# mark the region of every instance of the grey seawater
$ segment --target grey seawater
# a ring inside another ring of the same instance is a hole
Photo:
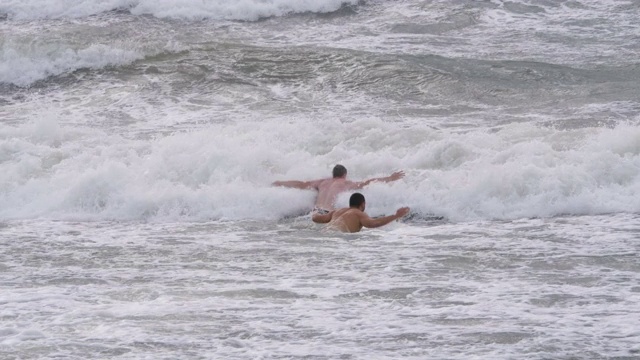
[[[395,4],[372,2],[326,14],[297,14],[251,22],[233,22],[214,20],[191,21],[132,15],[125,11],[108,12],[80,20],[60,19],[6,23],[2,28],[8,35],[2,44],[12,51],[16,48],[42,61],[41,67],[65,68],[56,52],[82,51],[96,44],[140,53],[136,61],[93,69],[90,62],[24,86],[0,84],[0,113],[13,123],[31,120],[35,112],[22,109],[58,108],[61,114],[80,114],[79,118],[61,116],[63,124],[99,127],[113,133],[150,135],[192,130],[196,125],[266,117],[341,118],[349,121],[357,118],[379,116],[391,122],[428,124],[435,127],[472,129],[524,122],[555,126],[560,129],[615,125],[635,119],[640,113],[637,103],[640,74],[637,64],[637,28],[629,25],[638,11],[637,5],[613,1],[598,5],[587,1],[531,2],[448,2],[418,3],[403,1]]]
[[[627,123],[632,131],[640,120],[637,3],[621,1],[402,1],[369,1],[328,14],[296,14],[250,21],[168,18],[131,14],[124,8],[87,17],[15,20],[0,13],[2,61],[18,55],[14,65],[32,64],[22,69],[46,74],[32,82],[0,84],[0,116],[3,127],[0,170],[5,219],[0,224],[0,358],[5,359],[431,359],[640,359],[640,219],[633,204],[602,206],[580,202],[566,209],[598,216],[554,216],[500,221],[491,216],[513,219],[512,214],[478,212],[485,220],[412,220],[355,235],[325,233],[306,219],[272,220],[238,219],[233,207],[197,201],[201,187],[245,180],[241,193],[258,194],[245,202],[264,213],[280,209],[261,209],[268,180],[259,177],[275,168],[272,177],[307,172],[305,159],[352,160],[362,173],[374,171],[359,162],[367,158],[380,173],[379,159],[408,159],[408,185],[420,184],[422,173],[452,171],[464,165],[453,150],[452,161],[411,161],[403,149],[433,141],[433,135],[407,141],[410,134],[491,133],[511,124],[531,124],[524,131],[542,128],[562,139],[565,130],[605,128]],[[635,167],[607,168],[596,155],[582,155],[613,177],[567,177],[566,192],[547,197],[557,203],[571,202],[573,191],[605,188],[619,203],[619,194],[634,194]],[[218,154],[216,144],[202,143],[202,152],[181,148],[177,141],[192,142],[217,133],[233,138],[249,133],[250,140],[229,141]],[[351,140],[371,118],[407,131],[388,134],[375,131],[357,142]],[[573,146],[576,157],[542,158],[546,172],[563,176],[565,161],[583,160],[580,146]],[[516,131],[513,148],[525,153],[496,178],[518,169],[536,156],[536,149],[520,148]],[[339,119],[312,146],[308,146],[305,133],[326,119]],[[278,146],[275,165],[242,153],[250,146],[266,153]],[[473,210],[476,201],[501,201],[490,190],[487,197],[457,198],[463,210]],[[506,183],[504,187],[526,205],[528,184]],[[472,160],[501,160],[502,152],[469,151]],[[100,56],[80,56],[97,44],[97,55],[116,58],[112,65],[101,65]],[[392,201],[413,200],[414,195],[395,188]],[[629,145],[619,157],[637,158],[637,146]],[[122,50],[135,53],[134,60],[117,62]],[[95,163],[119,165],[93,172]],[[533,202],[533,213],[550,214]],[[235,221],[204,221],[207,216]],[[147,188],[160,190],[135,196]],[[34,130],[26,125],[43,120]],[[48,187],[54,179],[61,189]]]
[[[155,223],[21,221],[4,223],[0,231],[0,320],[1,359],[84,358],[152,359],[164,358],[215,359],[390,359],[547,358],[640,359],[640,285],[640,231],[638,215],[616,215],[451,223],[440,221],[398,223],[387,228],[346,235],[320,231],[305,218],[275,222],[254,221],[183,223]]]

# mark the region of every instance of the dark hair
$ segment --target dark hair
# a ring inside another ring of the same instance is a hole
[[[338,164],[333,168],[333,177],[336,178],[342,177],[346,175],[347,173],[347,172],[346,168],[342,165]]]
[[[349,206],[352,207],[358,207],[364,203],[365,201],[365,197],[360,193],[353,193],[350,198],[349,201]]]

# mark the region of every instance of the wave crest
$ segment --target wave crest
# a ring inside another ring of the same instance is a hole
[[[148,56],[153,56],[163,52],[174,51],[175,47],[171,44],[164,46],[157,46],[149,48],[142,48],[136,44],[119,43],[110,45],[100,44],[93,44],[83,48],[75,48],[71,45],[49,44],[20,44],[13,42],[6,42],[0,49],[0,83],[10,84],[21,87],[25,87],[47,78],[72,72],[81,69],[100,69],[111,66],[118,66],[129,65],[135,61],[143,59]]]
[[[349,124],[344,132],[362,134],[357,139],[335,140],[326,153],[326,139],[317,136],[322,129],[333,126],[329,121],[312,130],[302,132],[299,124],[263,123],[224,125],[199,131],[175,134],[151,141],[109,136],[91,129],[81,131],[60,126],[54,121],[41,121],[37,124],[18,127],[0,126],[0,157],[5,171],[0,176],[0,219],[30,218],[36,216],[55,218],[133,219],[156,218],[219,219],[275,219],[307,212],[313,205],[315,192],[271,187],[270,182],[280,179],[311,179],[329,176],[332,164],[344,162],[355,180],[386,175],[397,169],[405,169],[407,177],[391,184],[375,183],[363,189],[370,214],[375,216],[391,212],[401,206],[410,205],[414,214],[428,214],[456,221],[545,217],[567,214],[585,215],[640,211],[636,194],[640,191],[640,126],[622,125],[612,129],[596,128],[561,131],[524,125],[511,125],[497,132],[478,131],[461,134],[425,129],[399,129],[390,124],[366,122]],[[405,141],[373,148],[379,133],[365,129],[383,128],[385,134],[400,135]],[[338,198],[337,206],[345,206],[350,194],[344,193]],[[298,140],[282,135],[296,133]]]
[[[134,15],[150,15],[160,18],[185,19],[193,20],[208,19],[254,21],[261,18],[308,12],[319,13],[333,12],[346,5],[357,5],[360,0],[240,0],[236,1],[218,0],[209,1],[193,0],[102,0],[97,3],[92,0],[56,0],[52,1],[44,0],[9,0],[4,4],[0,4],[0,14],[7,14],[10,18],[20,20],[29,20],[47,18],[80,18],[115,10],[128,10]]]

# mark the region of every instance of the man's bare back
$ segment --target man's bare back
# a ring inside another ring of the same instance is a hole
[[[361,210],[352,208],[342,208],[333,212],[330,222],[327,224],[327,228],[336,230],[344,232],[359,232],[363,227],[362,223],[360,219],[361,214],[365,214]]]
[[[400,179],[405,175],[403,171],[398,171],[386,177],[368,179],[364,181],[354,182],[346,179],[347,173],[346,169],[341,165],[336,165],[333,170],[333,177],[309,181],[299,181],[295,180],[287,181],[275,181],[272,185],[304,189],[314,189],[318,191],[318,195],[315,204],[315,208],[327,212],[334,209],[335,205],[335,200],[340,193],[351,190],[360,189],[376,181],[388,182]]]
[[[315,205],[316,208],[321,209],[330,210],[334,209],[335,200],[340,193],[350,190],[358,189],[359,188],[357,183],[347,180],[344,178],[327,178],[319,182],[317,186],[318,194]]]
[[[366,204],[363,195],[355,192],[349,200],[350,204],[350,208],[343,208],[331,211],[326,214],[313,214],[313,221],[319,223],[327,223],[327,228],[349,233],[358,232],[364,227],[373,228],[383,226],[395,220],[405,216],[409,213],[410,209],[407,207],[399,208],[396,212],[396,214],[377,218],[371,218],[364,212]]]

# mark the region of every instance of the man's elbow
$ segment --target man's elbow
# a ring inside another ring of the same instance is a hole
[[[378,218],[380,219],[375,219],[371,221],[366,224],[363,223],[363,227],[364,226],[368,228],[376,228],[381,227],[388,224],[393,221],[393,219],[383,218]]]
[[[361,222],[362,226],[366,227],[367,228],[376,228],[382,226],[382,225],[375,221],[368,221],[366,222]]]
[[[362,189],[368,185],[369,183],[369,181],[363,181],[365,182],[360,182],[355,184],[354,189],[358,189],[356,190]]]
[[[312,220],[315,224],[316,223],[322,224],[327,223],[331,220],[331,216],[329,215],[325,215],[315,214],[313,215],[312,216]]]

